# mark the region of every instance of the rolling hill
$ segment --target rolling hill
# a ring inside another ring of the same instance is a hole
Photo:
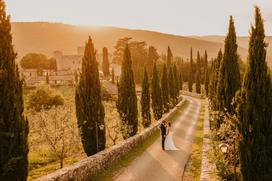
[[[115,44],[118,39],[124,37],[131,37],[135,40],[142,41],[146,41],[148,45],[152,45],[156,47],[160,53],[166,52],[168,44],[170,46],[174,54],[185,58],[189,57],[190,49],[192,46],[194,50],[194,56],[196,56],[196,50],[199,50],[202,54],[207,49],[209,57],[216,57],[218,50],[223,47],[224,37],[222,36],[205,36],[201,37],[197,36],[192,36],[188,37],[175,35],[166,34],[158,32],[142,30],[135,30],[111,27],[83,27],[59,23],[37,22],[14,22],[12,25],[13,42],[18,53],[18,60],[27,53],[32,52],[36,52],[43,53],[51,57],[54,50],[60,50],[64,52],[64,54],[75,54],[78,46],[83,46],[89,35],[91,35],[93,39],[95,47],[100,53],[103,47],[107,47],[111,53]],[[242,58],[245,59],[247,52],[247,37],[238,37],[239,48],[238,51]],[[269,41],[272,41],[272,37],[268,37]],[[268,54],[272,52],[270,47]]]
[[[210,57],[214,57],[219,48],[222,48],[222,43],[213,42],[205,40],[201,40],[193,38],[160,33],[156,32],[141,30],[134,30],[109,27],[103,27],[99,28],[93,27],[82,27],[58,23],[34,22],[30,23],[12,23],[13,42],[20,57],[29,52],[39,52],[48,55],[52,55],[52,52],[56,50],[60,50],[67,54],[71,54],[76,53],[76,49],[78,46],[82,46],[90,34],[92,36],[96,49],[101,52],[101,51],[104,46],[109,48],[109,51],[112,51],[115,44],[118,39],[127,36],[139,41],[146,41],[148,45],[152,45],[156,47],[160,53],[166,51],[169,44],[174,54],[185,57],[189,57],[190,47],[203,53],[207,49]]]

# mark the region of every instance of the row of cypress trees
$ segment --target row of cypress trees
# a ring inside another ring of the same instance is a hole
[[[96,53],[90,36],[87,43],[86,43],[84,56],[82,62],[82,67],[79,82],[77,85],[75,98],[76,106],[76,113],[82,140],[83,147],[87,155],[89,156],[98,152],[105,148],[105,129],[100,129],[100,125],[105,126],[104,119],[105,114],[100,94],[101,93],[98,69],[98,65],[95,54]],[[118,84],[118,98],[116,104],[117,109],[121,119],[122,124],[121,129],[123,138],[126,139],[136,134],[138,130],[138,117],[137,98],[136,94],[134,76],[132,67],[132,63],[130,51],[128,45],[125,47],[122,64],[121,75]],[[152,81],[151,93],[153,113],[156,120],[160,119],[163,113],[169,110],[171,106],[177,103],[177,99],[180,87],[176,65],[169,67],[169,73],[167,74],[166,63],[164,66],[165,70],[163,74],[164,79],[160,80],[158,71],[154,62]],[[142,123],[144,127],[148,127],[151,123],[150,102],[150,90],[147,70],[145,67],[144,72],[144,78],[142,84],[142,95],[141,99],[142,117]],[[161,86],[167,86],[162,92]],[[107,54],[106,48],[103,53]],[[172,57],[171,51],[169,57]],[[163,92],[164,98],[162,95]]]
[[[154,109],[159,107],[160,109],[160,113],[158,117],[156,118],[157,120],[162,117],[160,116],[164,113],[168,112],[170,108],[176,104],[178,100],[179,92],[182,88],[182,77],[181,72],[178,72],[177,67],[175,63],[173,63],[173,55],[169,46],[168,45],[166,64],[163,65],[161,80],[159,77],[157,69],[156,64],[154,64],[154,68],[157,70],[153,72],[152,81],[152,94],[154,94],[154,96],[152,96],[152,100],[153,111],[155,110]],[[156,89],[160,89],[160,91],[156,92],[155,93]],[[157,105],[158,103],[163,105]],[[157,100],[153,100],[154,99],[159,99]],[[157,82],[158,80],[160,84]],[[158,102],[157,104],[155,103]]]
[[[192,92],[193,90],[193,83],[195,83],[195,87],[196,93],[200,94],[201,92],[201,84],[204,84],[206,95],[208,95],[209,87],[209,80],[210,76],[209,73],[208,58],[207,51],[205,51],[204,56],[204,58],[200,56],[200,54],[198,50],[197,53],[196,65],[194,67],[193,54],[193,50],[191,47],[190,52],[190,62],[188,80],[188,88],[189,92]],[[201,65],[203,64],[203,66]],[[203,63],[202,62],[203,60]]]
[[[170,47],[168,47],[168,51],[167,60],[163,67],[161,79],[159,78],[159,74],[157,68],[156,63],[153,64],[153,73],[151,83],[152,83],[151,88],[151,94],[153,113],[156,120],[160,119],[164,113],[168,112],[171,107],[176,104],[178,100],[179,92],[182,88],[182,81],[181,72],[178,76],[178,73],[176,65],[172,63],[172,58],[173,56]],[[142,96],[141,100],[142,112],[143,126],[148,127],[151,123],[150,105],[149,85],[148,76],[145,69],[143,84],[142,82]]]
[[[230,17],[228,33],[225,40],[224,54],[220,50],[217,57],[212,63],[211,80],[209,86],[209,97],[211,104],[212,110],[218,110],[222,112],[226,112],[237,117],[237,122],[236,126],[239,134],[239,161],[243,180],[248,181],[272,180],[272,169],[271,165],[272,161],[272,135],[271,131],[272,127],[272,89],[271,76],[268,69],[266,59],[266,47],[263,20],[261,16],[260,10],[257,6],[255,9],[255,24],[251,27],[246,70],[243,78],[241,82],[238,60],[236,36],[233,18]],[[220,128],[220,123],[216,126]]]

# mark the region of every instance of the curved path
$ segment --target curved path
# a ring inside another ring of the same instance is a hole
[[[199,118],[201,106],[201,100],[194,98],[184,96],[189,101],[189,105],[186,109],[182,111],[178,111],[174,117],[175,122],[172,127],[172,129],[174,132],[174,137],[175,145],[181,150],[175,151],[162,151],[161,146],[161,138],[159,138],[149,147],[137,158],[127,167],[121,170],[119,174],[112,178],[117,181],[168,181],[181,180],[183,173],[185,165],[191,152],[192,143],[194,136],[194,132],[196,124]]]

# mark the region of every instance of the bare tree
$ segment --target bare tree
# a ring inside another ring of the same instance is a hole
[[[110,127],[106,125],[106,129],[107,129],[108,136],[113,143],[113,145],[116,145],[117,140],[118,140],[120,132],[120,129],[118,124],[117,124],[113,125],[113,126],[109,128]]]
[[[72,108],[68,106],[64,106],[60,107],[55,107],[49,110],[42,110],[38,115],[37,113],[38,119],[37,118],[38,123],[37,126],[38,126],[40,133],[41,136],[43,136],[46,142],[49,146],[51,154],[57,159],[58,159],[60,164],[60,168],[64,167],[63,166],[64,159],[70,154],[72,149],[71,149],[74,144],[77,144],[77,139],[78,141],[76,130],[77,130],[76,126],[71,119],[72,117]]]

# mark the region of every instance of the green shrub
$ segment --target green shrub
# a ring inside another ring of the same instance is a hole
[[[236,172],[237,170],[236,177],[239,178],[240,176],[240,172],[238,168],[239,164],[239,151],[238,146],[239,136],[237,132],[236,127],[237,118],[234,116],[218,111],[213,111],[211,115],[211,119],[213,120],[212,133],[212,140],[213,146],[214,158],[218,172],[218,174],[222,179],[227,180],[233,180],[234,178],[234,165],[236,168]],[[228,145],[227,153],[222,153],[222,152],[219,147],[219,145],[223,143],[227,145]]]
[[[29,98],[29,100],[27,106],[28,109],[33,109],[36,111],[41,111],[41,109],[49,109],[53,106],[59,106],[64,104],[64,99],[61,94],[57,93],[48,87],[40,87],[30,93]]]
[[[60,95],[55,95],[49,99],[49,105],[51,106],[55,105],[53,106],[63,105],[64,104],[64,100],[62,96]]]

